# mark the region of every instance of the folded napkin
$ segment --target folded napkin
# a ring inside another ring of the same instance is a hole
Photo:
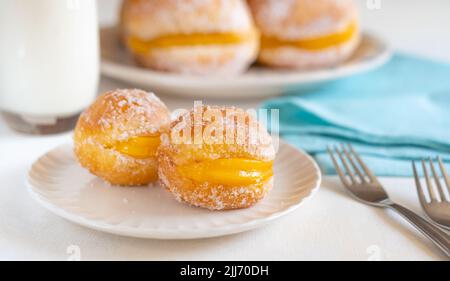
[[[432,156],[441,156],[450,172],[450,65],[402,54],[396,54],[385,66],[373,71],[337,81],[307,93],[286,96],[268,101],[262,107],[280,110],[280,134],[283,139],[313,155],[325,173],[336,174],[326,151],[327,146],[342,143],[352,143],[371,169],[379,176],[412,176],[411,160],[418,160]]]

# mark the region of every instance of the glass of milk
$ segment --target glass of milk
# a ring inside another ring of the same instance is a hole
[[[45,134],[61,132],[73,128],[80,112],[92,102],[96,95],[99,75],[99,51],[97,13],[96,0],[0,0],[0,109],[4,118],[10,127],[21,132],[37,134]]]

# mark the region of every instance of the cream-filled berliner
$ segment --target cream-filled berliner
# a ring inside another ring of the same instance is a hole
[[[271,66],[304,69],[331,66],[335,65],[349,58],[355,50],[360,42],[359,21],[357,9],[353,0],[248,0],[255,22],[261,33],[261,50],[259,56],[259,62]]]
[[[275,153],[271,137],[265,128],[251,115],[240,109],[223,107],[197,107],[181,116],[171,124],[171,129],[169,133],[163,135],[161,145],[158,151],[158,158],[159,166],[158,171],[160,183],[170,191],[178,201],[185,202],[194,206],[217,210],[237,209],[250,207],[265,197],[273,185],[273,164]]]
[[[160,135],[168,130],[170,125],[170,113],[166,106],[153,94],[140,90],[115,90],[101,95],[80,117],[74,132],[74,151],[81,165],[97,176],[114,185],[131,186],[145,185],[157,180],[157,163],[156,152],[160,142]]]
[[[165,71],[192,74],[234,74],[242,72],[256,59],[259,46],[259,38],[245,0],[125,0],[122,7],[121,16],[122,28],[129,49],[139,64],[153,69]]]

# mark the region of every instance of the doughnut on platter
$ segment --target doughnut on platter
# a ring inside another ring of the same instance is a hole
[[[360,45],[350,58],[337,66],[310,70],[295,70],[271,68],[255,64],[245,73],[237,75],[228,75],[199,76],[171,73],[156,71],[138,66],[133,58],[120,41],[120,33],[116,27],[103,27],[101,31],[101,51],[102,55],[101,70],[102,74],[108,77],[127,82],[159,93],[176,95],[186,97],[223,98],[233,98],[240,99],[264,97],[279,95],[283,93],[297,92],[314,87],[325,85],[326,83],[374,69],[381,66],[391,58],[391,51],[389,47],[382,39],[371,33],[363,32]]]
[[[120,187],[111,185],[90,173],[79,165],[75,157],[72,144],[64,144],[52,150],[38,159],[30,168],[27,179],[27,186],[32,197],[48,210],[68,220],[92,229],[124,236],[159,239],[192,239],[222,236],[241,232],[263,226],[297,209],[318,190],[321,180],[321,171],[309,155],[281,141],[274,165],[274,189],[262,201],[251,208],[227,211],[211,211],[179,203],[163,188],[156,183],[147,187]]]

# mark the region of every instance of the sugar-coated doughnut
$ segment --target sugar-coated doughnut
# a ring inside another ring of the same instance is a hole
[[[80,164],[94,174],[114,185],[131,186],[145,185],[157,180],[157,161],[156,154],[160,141],[160,135],[168,130],[170,125],[170,113],[166,106],[153,94],[140,90],[115,90],[101,95],[86,111],[82,113],[76,126],[74,134],[74,150]]]
[[[125,0],[122,7],[121,14],[122,29],[126,38],[128,48],[139,64],[153,69],[172,72],[192,74],[235,74],[244,71],[256,58],[259,46],[259,38],[245,0]]]
[[[245,208],[250,207],[265,197],[273,185],[273,164],[275,152],[271,137],[263,125],[257,122],[256,118],[240,109],[229,107],[204,107],[195,108],[189,112],[182,114],[179,118],[172,122],[170,131],[161,137],[162,142],[158,150],[158,171],[160,183],[168,189],[175,197],[179,201],[195,206],[215,210],[223,210]]]
[[[357,9],[353,0],[248,0],[255,22],[261,33],[261,50],[259,56],[259,62],[270,66],[303,69],[332,66],[337,64],[349,58],[360,43],[359,21]]]

